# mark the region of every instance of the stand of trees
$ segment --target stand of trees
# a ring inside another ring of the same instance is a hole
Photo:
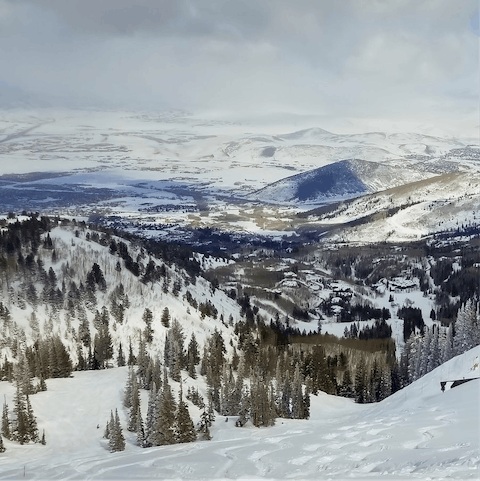
[[[408,339],[403,350],[400,365],[400,374],[404,383],[408,384],[418,379],[453,357],[459,355],[480,344],[480,305],[478,299],[474,298],[466,301],[459,310],[455,321],[447,328],[436,325],[425,329],[423,333],[412,333]]]

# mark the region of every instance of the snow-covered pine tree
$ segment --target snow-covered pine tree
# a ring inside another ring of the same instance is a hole
[[[187,365],[189,376],[196,380],[196,371],[195,366],[200,363],[200,357],[198,344],[194,333],[192,333],[190,341],[188,346],[187,353]]]
[[[138,411],[140,404],[140,398],[138,385],[134,375],[132,381],[131,398],[129,412],[129,418],[127,427],[128,431],[135,432],[137,428],[137,421],[138,423],[137,417]]]
[[[362,355],[356,366],[355,373],[355,383],[354,387],[355,397],[355,401],[358,403],[363,403],[367,402],[367,397],[368,399],[367,393],[368,391],[366,385],[366,369],[365,360]]]
[[[133,353],[133,350],[132,345],[130,340],[129,345],[129,353],[127,363],[130,366],[134,365],[136,362],[136,358]]]
[[[245,425],[250,418],[250,414],[251,410],[250,406],[251,404],[251,399],[250,392],[246,386],[243,391],[240,403],[239,416],[236,422],[236,427],[241,427]]]
[[[269,386],[263,380],[257,377],[251,382],[250,409],[250,416],[255,427],[274,425],[275,420],[275,414],[271,407],[269,396]]]
[[[210,422],[210,417],[207,410],[206,406],[204,406],[203,410],[197,430],[202,440],[211,440],[211,436],[210,431],[209,429],[211,425]]]
[[[2,436],[0,434],[0,453],[4,453],[6,450],[5,446],[4,445]]]
[[[11,437],[10,422],[8,414],[8,405],[6,401],[6,399],[3,406],[2,415],[2,421],[1,432],[6,439],[10,439]]]
[[[109,427],[109,447],[111,452],[123,451],[125,448],[125,438],[124,438],[118,414],[118,410],[116,408],[115,417],[113,416],[113,412],[111,412],[111,417]]]
[[[157,390],[155,382],[153,382],[149,393],[147,413],[145,428],[145,432],[146,446],[150,446],[155,445],[155,419],[157,399]]]
[[[118,367],[122,367],[125,366],[126,363],[122,348],[122,344],[120,341],[119,345],[117,359],[117,365]]]
[[[145,432],[143,420],[141,414],[140,404],[138,407],[137,414],[136,438],[137,445],[143,448],[147,447],[146,433]]]
[[[179,443],[185,443],[194,441],[196,438],[196,434],[194,425],[189,413],[188,408],[183,398],[182,389],[180,389],[179,397],[179,401],[176,413],[175,425],[176,437],[176,441]]]
[[[472,299],[468,299],[464,305],[459,309],[455,323],[454,350],[455,355],[461,354],[472,348],[476,345],[480,324],[478,318],[478,308],[475,301]]]
[[[339,391],[339,395],[345,397],[349,397],[347,398],[353,397],[353,385],[351,377],[350,371],[348,368],[344,371],[343,376],[342,383],[340,386]]]
[[[295,368],[293,383],[292,387],[291,402],[291,417],[294,419],[305,419],[305,413],[304,398],[302,386],[302,379],[300,371],[300,366],[298,363]]]
[[[13,426],[12,433],[12,439],[17,441],[22,445],[29,441],[28,430],[27,412],[26,411],[25,397],[21,391],[19,383],[17,381],[16,393],[14,399],[14,406],[15,422]]]
[[[121,451],[125,450],[125,439],[123,435],[122,429],[119,418],[118,411],[116,408],[115,417],[115,421],[116,439],[117,451]]]
[[[153,315],[152,311],[148,308],[145,308],[142,318],[143,322],[145,323],[144,334],[144,338],[146,343],[149,344],[153,341],[153,331],[152,327]]]
[[[441,350],[441,359],[442,363],[444,363],[451,359],[454,355],[453,344],[453,323],[448,326],[446,334]]]
[[[26,418],[28,438],[30,441],[37,442],[39,441],[38,429],[36,419],[34,415],[28,395],[26,397]]]
[[[155,429],[158,436],[159,445],[175,444],[176,441],[175,430],[175,422],[176,404],[169,384],[165,373],[161,394],[160,395],[159,412],[156,418],[156,424]]]
[[[109,439],[110,435],[110,426],[111,422],[107,420],[104,432],[103,438],[108,439]],[[113,417],[113,412],[112,415]]]
[[[161,320],[162,325],[167,328],[169,328],[170,324],[170,313],[168,307],[165,307],[163,310]]]

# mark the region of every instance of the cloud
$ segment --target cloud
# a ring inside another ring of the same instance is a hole
[[[209,108],[306,111],[334,115],[385,115],[398,112],[422,113],[422,108],[440,112],[453,104],[478,95],[478,39],[470,33],[472,13],[478,7],[477,0],[454,2],[450,0],[345,0],[339,3],[328,0],[241,0],[0,0],[0,62],[12,67],[2,72],[3,80],[9,84],[44,93],[86,97],[132,106],[167,106],[187,108]]]

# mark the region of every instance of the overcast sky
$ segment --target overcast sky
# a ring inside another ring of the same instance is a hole
[[[478,0],[91,0],[0,0],[0,82],[29,91],[82,97],[143,106],[148,104],[195,110],[204,109],[287,111],[342,116],[384,116],[428,114],[456,118],[478,112],[479,72]]]

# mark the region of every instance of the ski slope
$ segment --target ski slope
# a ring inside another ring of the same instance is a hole
[[[122,406],[122,392],[127,376],[126,368],[74,373],[73,379],[47,379],[48,391],[38,393],[30,398],[41,432],[45,428],[47,445],[18,445],[5,440],[6,452],[0,455],[0,479],[288,479],[478,479],[480,472],[479,432],[480,380],[475,380],[444,392],[440,391],[440,381],[479,376],[478,362],[480,350],[480,346],[449,361],[421,379],[378,404],[358,405],[349,400],[320,393],[312,397],[311,420],[288,420],[278,419],[274,427],[258,429],[251,426],[236,428],[233,420],[218,416],[212,428],[213,440],[144,449],[135,446],[135,435],[126,431],[127,446],[124,452],[110,453],[102,434],[111,409],[118,408],[122,423],[125,429],[126,413]],[[12,407],[13,385],[0,381],[0,397],[6,396]],[[142,391],[142,411],[146,412],[146,392]],[[194,421],[198,420],[198,410],[189,405]],[[177,393],[177,386],[172,382],[173,391]]]

